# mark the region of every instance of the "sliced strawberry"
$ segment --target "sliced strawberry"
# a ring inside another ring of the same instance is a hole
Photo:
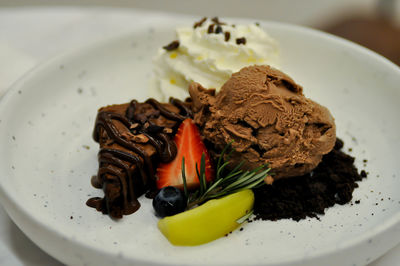
[[[174,160],[166,164],[161,163],[157,169],[157,188],[160,188],[168,186],[173,186],[183,189],[182,170],[182,158],[185,157],[185,170],[187,186],[189,189],[199,187],[199,181],[196,172],[196,162],[200,172],[201,159],[203,152],[205,155],[205,163],[206,169],[205,173],[207,182],[211,181],[213,177],[213,170],[211,166],[209,155],[205,146],[201,139],[199,131],[197,127],[191,119],[185,119],[181,124],[174,139],[178,150],[177,155]]]

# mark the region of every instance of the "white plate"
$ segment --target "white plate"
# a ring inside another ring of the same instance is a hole
[[[192,23],[192,20],[178,19],[134,31],[130,35],[91,46],[76,52],[60,56],[42,65],[25,76],[0,101],[0,200],[16,224],[40,247],[64,263],[74,265],[157,265],[162,264],[275,265],[358,265],[370,262],[398,243],[400,238],[400,173],[398,163],[400,144],[399,123],[400,69],[382,57],[349,42],[306,28],[276,23],[261,23],[264,28],[281,43],[282,69],[303,86],[305,94],[330,108],[336,119],[339,137],[345,140],[347,150],[350,146],[360,169],[364,168],[362,160],[367,159],[368,177],[354,193],[354,200],[361,200],[360,204],[330,207],[321,219],[308,219],[297,222],[289,220],[255,222],[245,225],[243,231],[238,231],[211,243],[196,247],[174,247],[161,235],[156,226],[157,220],[150,207],[150,200],[141,198],[142,208],[136,213],[117,222],[86,206],[85,202],[89,197],[103,194],[90,186],[90,177],[97,172],[97,145],[91,137],[97,107],[109,104],[126,102],[133,98],[144,100],[147,95],[146,88],[151,72],[151,59],[158,47],[174,39],[173,29],[176,25]]]

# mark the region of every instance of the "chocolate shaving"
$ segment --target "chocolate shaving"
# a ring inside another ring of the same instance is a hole
[[[220,22],[218,17],[215,17],[211,19],[211,21],[218,25],[226,25],[226,23],[222,22]]]
[[[164,48],[162,49],[168,50],[166,51],[171,51],[177,49],[179,47],[179,43],[180,44],[178,40],[175,40],[173,41],[167,45],[162,47]]]
[[[222,28],[219,24],[216,28],[215,33],[218,34],[223,32]]]
[[[242,38],[237,38],[236,40],[236,44],[240,45],[241,44],[245,45],[246,43],[246,38],[244,37],[240,37]]]
[[[224,36],[225,34],[225,41],[229,41],[230,37],[230,32],[226,31],[228,32],[225,32]]]
[[[216,24],[210,24],[208,28],[207,33],[210,34],[214,32],[214,25]]]
[[[194,28],[201,27],[203,24],[207,19],[207,17],[203,17],[200,21],[196,22],[195,23],[193,27]]]

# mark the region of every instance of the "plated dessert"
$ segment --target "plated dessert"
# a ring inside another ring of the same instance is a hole
[[[105,198],[90,198],[86,204],[114,218],[119,218],[138,211],[140,206],[137,198],[147,192],[147,196],[153,199],[155,214],[160,217],[158,227],[171,243],[177,245],[196,245],[203,244],[228,234],[249,219],[272,219],[291,218],[296,220],[323,213],[326,207],[349,202],[357,181],[362,178],[353,164],[354,160],[340,151],[342,144],[337,138],[334,120],[328,109],[305,97],[301,86],[284,73],[271,65],[277,65],[277,43],[256,25],[229,25],[214,17],[196,22],[192,28],[177,29],[178,39],[163,47],[155,59],[155,71],[158,87],[151,88],[162,94],[159,98],[176,96],[167,103],[149,99],[142,103],[133,100],[129,103],[104,107],[98,111],[93,137],[100,145],[98,174],[91,179],[94,187],[103,189]]]

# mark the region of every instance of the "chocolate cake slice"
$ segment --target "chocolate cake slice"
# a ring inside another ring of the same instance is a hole
[[[100,108],[97,115],[93,136],[94,140],[100,144],[100,150],[98,154],[99,166],[98,174],[92,177],[91,183],[95,188],[104,189],[104,198],[95,197],[88,200],[86,204],[114,218],[118,218],[135,212],[140,206],[137,198],[150,189],[155,188],[155,168],[159,162],[169,162],[175,158],[177,151],[176,146],[172,139],[180,123],[186,118],[192,116],[190,109],[190,103],[171,98],[169,103],[160,103],[153,99],[149,99],[143,103],[133,100],[129,103],[109,106]]]

